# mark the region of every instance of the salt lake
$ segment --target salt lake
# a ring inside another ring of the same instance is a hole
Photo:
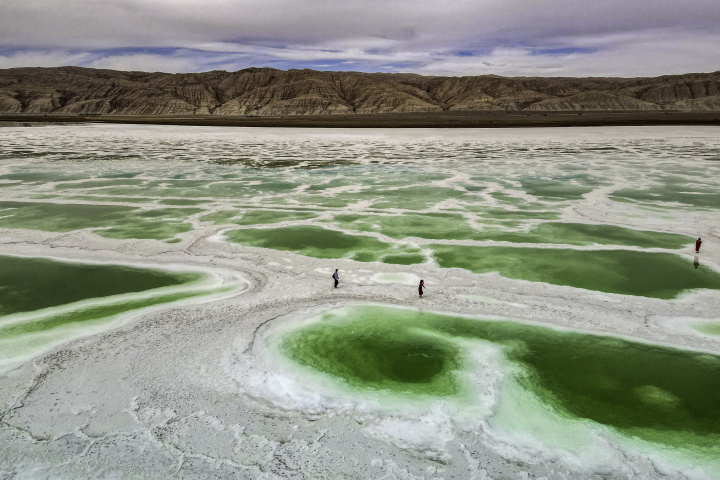
[[[489,129],[292,129],[101,125],[0,127],[0,445],[0,474],[94,479],[99,476],[283,478],[287,477],[492,478],[631,476],[642,478],[720,478],[720,384],[720,130],[716,127],[636,127]],[[330,276],[337,267],[341,286],[334,290]],[[428,290],[418,299],[417,282],[423,278]],[[696,238],[704,239],[699,255],[694,252]]]

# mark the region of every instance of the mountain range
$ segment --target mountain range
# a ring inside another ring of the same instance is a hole
[[[0,113],[62,114],[266,116],[471,111],[674,111],[700,112],[720,111],[720,71],[712,73],[695,73],[647,78],[582,78],[475,76],[451,77],[404,74],[317,71],[305,69],[283,71],[270,68],[250,68],[234,72],[218,71],[181,74],[130,72],[72,67],[51,68],[17,68],[0,70]]]

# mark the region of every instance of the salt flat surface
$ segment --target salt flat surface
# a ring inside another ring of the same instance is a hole
[[[480,400],[474,409],[459,409],[444,400],[411,401],[382,393],[352,392],[332,379],[310,375],[263,347],[264,339],[298,327],[322,311],[363,304],[386,305],[546,325],[719,354],[720,337],[694,327],[718,321],[719,290],[701,289],[661,298],[608,291],[578,288],[569,283],[513,278],[501,269],[479,274],[465,268],[441,268],[437,247],[505,247],[668,254],[685,260],[690,271],[709,277],[720,270],[720,130],[715,127],[631,127],[465,130],[323,130],[90,125],[0,129],[0,244],[5,254],[224,272],[215,279],[240,279],[248,286],[213,297],[139,311],[100,331],[87,332],[34,355],[0,379],[0,478],[548,478],[720,478],[710,465],[689,463],[678,448],[636,443],[591,421],[570,421],[523,391],[497,396],[507,370],[493,347],[473,350],[485,373],[474,378]],[[536,228],[550,223],[602,225],[651,233],[644,237],[617,230],[588,234],[553,226],[552,235]],[[229,241],[234,237],[262,242],[285,227],[271,246]],[[694,239],[699,236],[704,242],[695,268]],[[416,281],[422,277],[429,289],[419,300]],[[338,268],[340,287],[334,290],[330,275]],[[535,235],[536,244],[521,243],[522,236]],[[688,237],[676,245],[668,234]]]

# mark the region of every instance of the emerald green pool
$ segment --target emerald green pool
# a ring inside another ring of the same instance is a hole
[[[230,241],[250,246],[289,251],[308,256],[319,258],[349,258],[362,262],[383,261],[387,258],[387,263],[402,264],[422,263],[426,258],[418,253],[418,249],[401,245],[395,245],[383,242],[367,235],[350,235],[337,231],[316,226],[300,225],[263,229],[243,229],[231,230],[225,233],[226,238]]]
[[[581,250],[538,248],[442,245],[433,245],[435,259],[442,268],[462,268],[478,273],[498,272],[508,278],[555,284],[605,292],[669,299],[675,297],[684,291],[694,289],[720,289],[720,273],[709,269],[694,269],[692,262],[674,254],[623,250]]]
[[[289,211],[267,210],[248,210],[244,211],[234,210],[222,210],[205,215],[199,219],[203,221],[209,221],[218,224],[254,225],[271,224],[289,221],[305,220],[317,217],[317,214],[305,211]]]
[[[71,303],[90,298],[104,297],[190,283],[200,279],[203,275],[196,273],[178,273],[114,265],[98,264],[71,263],[41,258],[0,256],[0,315],[31,311]]]
[[[302,367],[332,378],[345,388],[417,398],[455,398],[464,401],[476,390],[465,374],[488,366],[474,363],[472,351],[487,349],[488,344],[500,348],[502,361],[509,365],[505,380],[520,385],[525,392],[540,399],[546,408],[568,419],[589,420],[609,427],[626,436],[698,452],[703,455],[720,453],[720,356],[613,338],[508,321],[489,320],[376,305],[358,305],[323,312],[313,322],[286,333],[278,343],[280,352]]]
[[[688,178],[673,176],[659,176],[657,182],[647,188],[641,189],[628,188],[619,190],[612,193],[612,197],[621,200],[631,200],[643,203],[654,204],[661,202],[679,203],[684,207],[697,207],[711,209],[716,209],[720,202],[720,194],[715,186],[711,184],[704,184],[703,179],[695,179],[691,182]]]
[[[526,177],[520,180],[524,191],[531,195],[539,197],[546,197],[559,200],[573,200],[581,198],[583,195],[592,191],[594,187],[598,185],[597,181],[587,176],[580,176],[574,178],[548,179]],[[571,184],[570,179],[576,182]]]
[[[655,248],[678,249],[693,242],[694,238],[682,235],[659,232],[635,230],[612,225],[552,222],[543,222],[524,230],[509,231],[505,229],[493,228],[476,229],[470,226],[468,219],[459,214],[428,213],[421,215],[415,214],[393,215],[337,215],[333,219],[342,229],[370,232],[378,232],[394,238],[416,237],[430,239],[445,239],[485,241],[501,241],[517,243],[537,243],[583,245],[602,244],[624,246],[636,246],[644,248]],[[525,218],[519,214],[520,219]]]
[[[625,246],[636,246],[644,248],[655,248],[678,249],[693,242],[694,238],[682,235],[659,232],[636,230],[610,225],[573,223],[545,222],[538,225],[526,232],[509,232],[489,229],[481,233],[480,239],[518,243],[546,243],[555,244],[586,245],[599,244]]]
[[[29,229],[56,232],[66,232],[83,229],[93,229],[96,234],[109,238],[128,239],[132,238],[165,240],[172,239],[176,234],[192,230],[192,225],[186,221],[191,216],[204,210],[193,208],[164,208],[143,210],[138,208],[120,205],[63,203],[38,203],[9,201],[0,203],[0,227]]]
[[[693,326],[696,330],[700,332],[708,335],[720,337],[720,321],[711,322],[713,321],[706,322],[701,322]]]
[[[110,326],[123,314],[145,308],[218,292],[231,287],[221,287],[208,283],[208,276],[202,273],[185,271],[173,271],[105,264],[74,263],[43,258],[0,256],[0,374],[53,347],[69,340],[101,331]]]
[[[470,227],[466,219],[459,214],[446,214],[428,213],[423,215],[415,214],[407,214],[394,216],[370,215],[337,215],[332,219],[345,229],[372,232],[378,232],[391,237],[400,239],[408,237],[416,237],[432,239],[472,239],[479,236],[479,232]]]

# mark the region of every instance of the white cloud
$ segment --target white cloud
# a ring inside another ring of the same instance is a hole
[[[197,63],[196,59],[189,57],[166,56],[154,54],[131,54],[127,55],[122,55],[110,56],[99,58],[85,64],[84,66],[92,68],[107,69],[126,71],[165,72],[174,73],[192,71],[195,69]]]
[[[720,34],[669,35],[659,30],[652,35],[641,35],[630,40],[617,41],[599,37],[592,39],[580,39],[577,44],[569,43],[564,45],[569,48],[580,46],[591,49],[587,52],[550,55],[537,55],[533,48],[497,48],[486,54],[471,57],[439,56],[414,70],[420,73],[430,75],[471,75],[492,74],[512,76],[618,76],[622,77],[651,76],[720,70],[720,49],[714,46],[720,44]]]
[[[310,44],[364,38],[393,40],[399,43],[434,42],[439,47],[455,41],[530,41],[563,35],[632,32],[649,28],[708,28],[717,30],[718,5],[716,0],[687,0],[682,2],[662,0],[547,0],[539,2],[524,0],[457,0],[442,3],[426,0],[364,0],[360,1],[310,0],[105,0],[101,2],[82,0],[3,0],[0,28],[3,43],[30,46],[81,48],[109,48],[119,46],[184,46],[188,43],[234,41],[254,43]]]
[[[666,0],[546,0],[538,3],[525,0],[457,0],[442,3],[426,0],[364,0],[360,1],[310,0],[105,0],[101,2],[82,0],[3,0],[0,9],[0,46],[15,53],[0,54],[0,67],[24,65],[46,66],[70,64],[108,68],[173,72],[217,69],[235,70],[252,66],[305,66],[349,64],[363,71],[395,69],[450,75],[489,73],[508,75],[614,75],[629,76],[716,70],[720,68],[720,25],[718,0],[687,0],[679,3]],[[543,49],[566,49],[570,47],[585,50],[561,55],[537,54]],[[462,49],[478,53],[473,56],[458,56],[453,53]]]

